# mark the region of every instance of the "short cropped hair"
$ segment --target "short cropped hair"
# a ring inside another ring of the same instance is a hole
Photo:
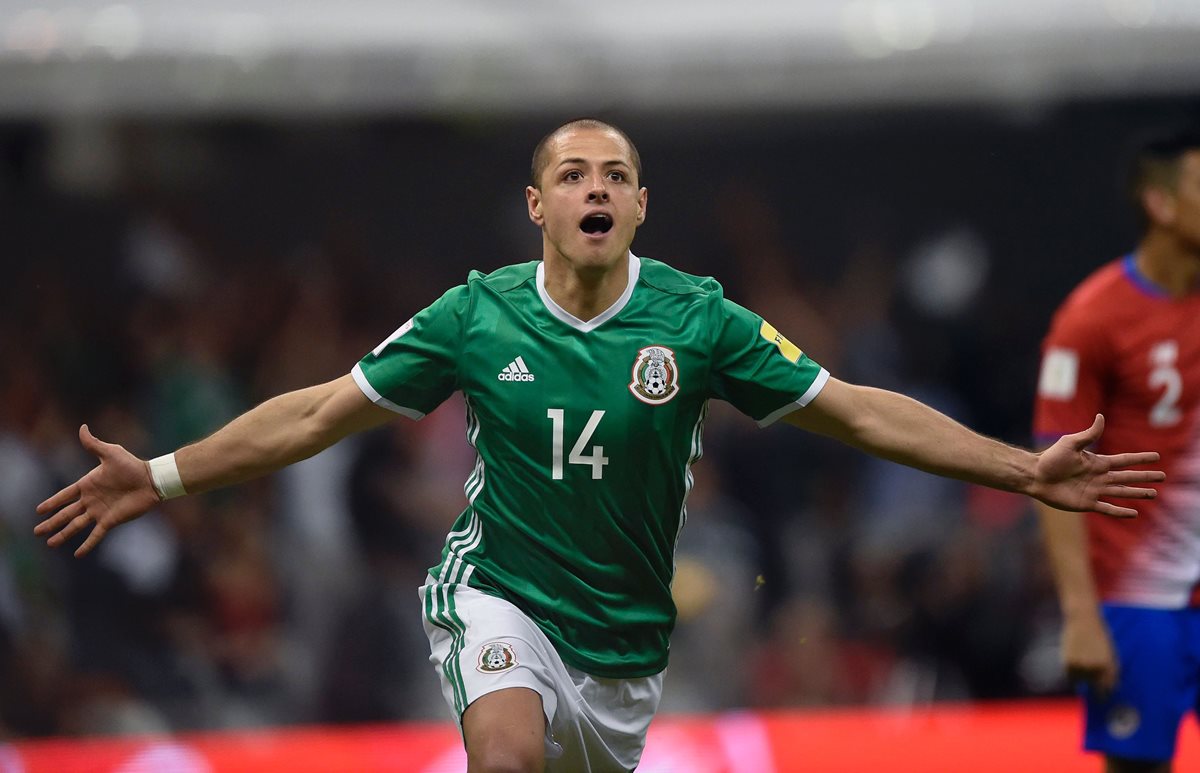
[[[1147,188],[1156,187],[1172,190],[1177,186],[1180,170],[1180,162],[1187,153],[1200,150],[1200,124],[1190,124],[1185,126],[1159,130],[1144,135],[1137,141],[1133,151],[1127,182],[1127,192],[1131,199],[1140,225],[1143,229],[1149,224],[1142,203],[1142,195]]]
[[[593,117],[581,117],[565,122],[544,136],[535,147],[532,158],[531,169],[531,185],[535,188],[540,188],[541,177],[549,163],[549,144],[563,132],[579,129],[590,129],[612,131],[622,138],[628,147],[638,184],[642,178],[642,165],[640,155],[634,143],[622,129],[608,122]]]

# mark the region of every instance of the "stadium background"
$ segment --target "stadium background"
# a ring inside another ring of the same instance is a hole
[[[74,437],[80,423],[146,457],[199,437],[267,396],[345,373],[363,353],[469,271],[536,257],[541,239],[525,216],[522,193],[533,143],[562,119],[594,113],[622,125],[640,146],[651,205],[634,251],[722,281],[729,296],[761,313],[837,376],[911,393],[992,436],[1026,445],[1039,338],[1055,304],[1091,268],[1130,249],[1137,229],[1121,187],[1121,163],[1136,132],[1200,115],[1200,8],[1181,0],[1032,3],[932,0],[770,3],[736,13],[715,2],[517,4],[498,10],[485,3],[212,3],[200,10],[167,4],[8,2],[0,7],[0,736],[0,766],[33,764],[34,739],[420,722],[447,729],[412,592],[437,554],[471,464],[456,400],[419,424],[400,420],[262,482],[179,501],[111,535],[96,554],[80,562],[32,538],[33,505],[91,466]],[[1041,711],[1069,693],[1057,661],[1058,612],[1030,506],[1024,500],[886,465],[784,427],[761,431],[729,410],[714,410],[679,552],[679,618],[664,702],[665,717],[804,709],[809,719],[878,708],[900,713],[980,704]],[[1071,712],[1060,713],[1063,749],[1075,748]]]

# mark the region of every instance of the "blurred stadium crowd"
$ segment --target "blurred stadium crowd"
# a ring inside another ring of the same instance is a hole
[[[536,257],[539,241],[522,208],[528,150],[558,115],[544,122],[140,123],[69,126],[0,124],[0,738],[448,717],[431,670],[415,592],[464,501],[461,487],[472,465],[460,403],[452,400],[421,423],[398,420],[263,481],[164,504],[157,513],[113,532],[96,553],[80,561],[33,538],[34,506],[91,465],[75,438],[79,423],[146,458],[185,444],[273,394],[345,374],[362,354],[469,271]],[[1155,105],[1082,106],[1035,118],[963,113],[808,117],[805,121],[633,116],[624,122],[645,158],[651,212],[634,251],[722,280],[729,297],[757,311],[839,377],[910,393],[994,436],[1025,445],[1039,335],[1056,300],[1072,282],[1132,244],[1134,233],[1116,186],[1119,145]],[[1066,689],[1058,665],[1056,604],[1029,505],[1022,499],[885,464],[788,427],[759,429],[725,407],[713,409],[679,552],[676,591],[680,612],[663,702],[666,711],[924,702],[1056,694]]]

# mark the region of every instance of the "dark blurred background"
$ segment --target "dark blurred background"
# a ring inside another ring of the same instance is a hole
[[[415,592],[464,499],[461,487],[473,463],[457,398],[418,424],[402,419],[258,483],[175,501],[117,531],[83,561],[33,538],[34,506],[92,466],[75,435],[80,424],[146,458],[173,450],[275,393],[340,376],[398,325],[468,273],[540,256],[540,234],[526,219],[523,193],[533,144],[560,121],[587,113],[616,122],[635,139],[644,161],[650,211],[633,251],[722,281],[729,297],[759,312],[839,378],[900,390],[1002,440],[1027,445],[1039,342],[1055,305],[1081,277],[1135,245],[1137,223],[1121,188],[1129,141],[1143,130],[1200,116],[1200,6],[1165,0],[1030,5],[938,0],[778,3],[736,12],[714,2],[494,7],[464,1],[438,4],[215,3],[199,12],[168,4],[0,4],[0,738],[449,718],[428,663]],[[1028,501],[885,464],[787,427],[761,430],[723,405],[713,411],[680,546],[676,590],[680,613],[663,707],[670,711],[976,700],[1067,694],[1057,655],[1058,610]]]

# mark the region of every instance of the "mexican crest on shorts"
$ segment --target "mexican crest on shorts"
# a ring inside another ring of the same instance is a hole
[[[493,673],[500,672],[510,669],[518,664],[512,646],[506,642],[500,641],[491,641],[482,646],[478,657],[477,670],[483,673]]]
[[[679,392],[678,379],[678,370],[673,351],[661,345],[651,345],[640,350],[632,368],[632,380],[628,387],[635,397],[645,403],[653,405],[664,403],[673,398]]]

